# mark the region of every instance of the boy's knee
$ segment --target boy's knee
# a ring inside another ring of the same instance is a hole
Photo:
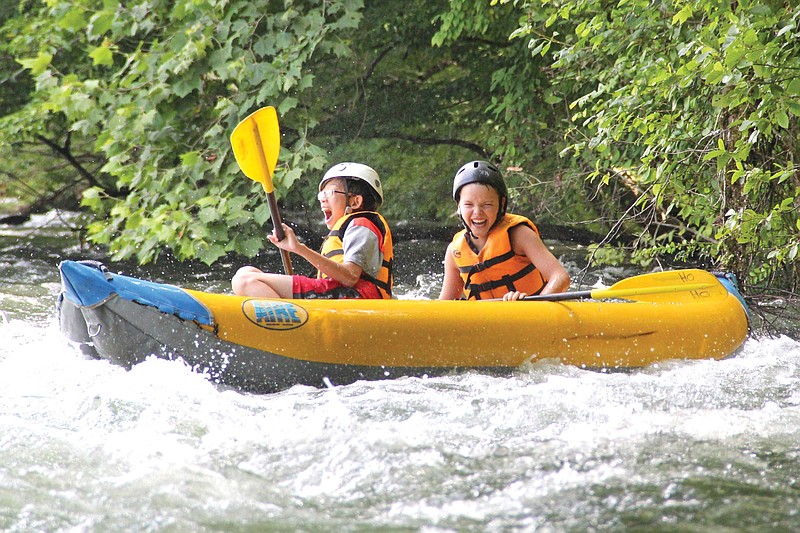
[[[253,274],[261,272],[260,270],[251,266],[246,266],[238,269],[231,281],[232,287],[234,294],[241,295],[245,294],[249,285],[253,282]]]
[[[251,266],[242,266],[244,267],[240,267],[234,275],[234,279],[235,278],[248,273],[258,272],[262,272],[260,270],[255,267]]]

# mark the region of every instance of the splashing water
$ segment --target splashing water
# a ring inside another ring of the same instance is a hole
[[[0,528],[7,531],[396,531],[793,530],[800,521],[797,503],[800,479],[800,343],[787,337],[749,340],[737,356],[723,361],[672,361],[628,373],[591,372],[549,361],[529,365],[508,378],[466,373],[431,379],[406,378],[323,389],[298,386],[273,395],[252,395],[221,389],[179,362],[152,358],[128,371],[103,361],[86,359],[60,335],[53,303],[58,290],[54,258],[46,255],[5,262],[10,281],[0,290]],[[423,272],[400,290],[404,298],[431,298],[441,280]],[[203,279],[201,285],[214,291],[225,284]]]
[[[54,319],[40,325],[14,320],[0,325],[4,345],[0,367],[2,454],[0,458],[0,526],[7,530],[118,530],[379,529],[508,530],[661,527],[689,524],[723,527],[787,527],[797,522],[796,497],[800,472],[800,344],[786,337],[748,342],[740,355],[724,361],[672,362],[629,373],[596,373],[548,362],[531,365],[507,379],[469,373],[440,378],[366,382],[323,390],[299,386],[274,395],[248,395],[218,388],[179,362],[152,358],[130,370],[84,358],[61,338]]]

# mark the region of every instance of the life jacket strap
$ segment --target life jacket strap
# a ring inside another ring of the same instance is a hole
[[[470,274],[486,270],[498,264],[511,259],[515,256],[515,254],[512,249],[507,252],[500,255],[472,265],[459,267],[458,268],[461,273],[466,273]]]
[[[472,274],[468,275],[465,287],[469,292],[469,299],[474,298],[478,300],[481,299],[480,295],[485,292],[501,287],[506,287],[510,292],[517,289],[513,283],[526,276],[535,270],[535,266],[530,263],[514,274],[510,275],[504,275],[501,279],[489,281],[479,284],[469,282]]]

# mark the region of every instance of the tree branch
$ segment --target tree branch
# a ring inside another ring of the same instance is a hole
[[[72,167],[76,169],[79,174],[93,186],[105,188],[95,177],[92,173],[87,170],[73,154],[70,149],[71,141],[71,133],[67,132],[64,146],[60,146],[54,141],[45,137],[40,134],[35,135],[37,139],[66,160]]]
[[[394,47],[394,45],[391,45],[384,48],[369,65],[361,78],[364,85],[368,81],[373,74],[378,65]]]

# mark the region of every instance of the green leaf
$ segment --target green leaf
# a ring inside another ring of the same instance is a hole
[[[717,61],[713,65],[711,70],[706,76],[706,82],[711,85],[718,84],[722,80],[725,75],[726,71],[724,67],[721,62]]]
[[[184,152],[180,157],[182,166],[191,167],[197,164],[200,159],[200,153],[197,151]]]
[[[680,11],[675,14],[672,19],[672,23],[675,24],[681,25],[693,15],[693,11],[692,6],[687,4],[687,5],[683,7]]]
[[[98,65],[113,66],[113,53],[109,47],[105,45],[102,45],[97,47],[88,54],[93,60],[93,65]]]
[[[258,237],[246,237],[248,238],[237,237],[236,244],[236,249],[244,255],[248,257],[254,257],[259,253],[264,246],[266,239],[265,235]]]
[[[201,87],[201,77],[195,72],[184,76],[177,80],[172,86],[173,93],[182,98],[187,96],[193,91],[199,91]]]
[[[279,116],[283,116],[291,110],[297,107],[298,103],[298,99],[293,97],[285,97],[278,106],[277,110]]]
[[[547,93],[544,97],[544,102],[551,105],[559,103],[563,101],[563,98],[559,96],[554,95],[551,93]]]
[[[86,29],[89,36],[96,39],[101,37],[112,29],[115,15],[113,11],[107,11],[103,10],[93,14]]]
[[[785,129],[789,129],[789,120],[788,116],[786,112],[781,110],[776,113],[774,117],[779,126]]]
[[[51,54],[44,52],[40,52],[36,58],[26,59],[18,59],[17,62],[21,64],[25,68],[30,69],[32,76],[38,76],[44,72],[50,64],[53,58]]]
[[[57,23],[62,28],[72,31],[77,31],[83,29],[86,24],[84,14],[84,10],[80,7],[75,9],[71,9],[61,16],[59,18]]]
[[[741,43],[736,42],[730,46],[726,49],[724,58],[725,66],[729,68],[735,67],[743,57],[745,57],[749,50],[740,44]]]
[[[226,250],[221,244],[212,244],[214,245],[200,247],[196,252],[197,257],[204,263],[207,265],[211,265],[221,257],[225,256]]]

